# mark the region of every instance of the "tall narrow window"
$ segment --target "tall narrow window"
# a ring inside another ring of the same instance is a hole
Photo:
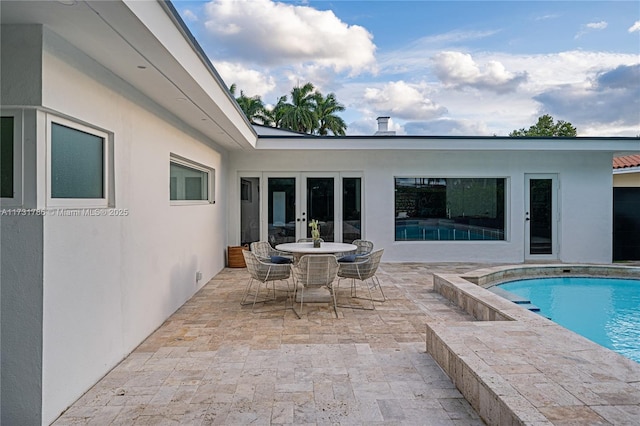
[[[0,197],[5,198],[14,198],[14,116],[2,116],[0,124],[0,193]]]
[[[182,159],[179,159],[172,156],[170,163],[170,177],[169,184],[170,200],[175,204],[188,204],[200,201],[209,202],[213,202],[212,191],[213,170],[202,165]]]
[[[240,241],[243,245],[260,240],[260,177],[250,177],[246,176],[240,178],[240,199],[241,207],[240,211],[241,227]]]
[[[349,177],[343,179],[343,233],[342,240],[345,242],[351,242],[362,237],[361,216],[362,218],[361,204],[362,200],[361,187],[361,177]]]

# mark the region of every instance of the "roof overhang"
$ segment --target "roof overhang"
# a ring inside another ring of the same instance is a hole
[[[562,151],[579,152],[607,152],[613,155],[620,152],[640,152],[640,139],[636,138],[613,137],[609,138],[604,137],[550,138],[477,137],[437,137],[425,136],[365,137],[361,136],[329,137],[300,137],[260,136],[256,145],[256,149],[265,150],[391,150],[463,151],[541,151],[558,152]]]
[[[58,35],[96,61],[187,124],[225,149],[234,150],[253,149],[257,140],[257,135],[200,47],[188,30],[170,2],[150,0],[144,1],[127,0],[97,1],[88,0],[42,1],[1,1],[1,24],[40,24]]]

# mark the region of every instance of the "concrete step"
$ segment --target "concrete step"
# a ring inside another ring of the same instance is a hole
[[[521,296],[515,294],[503,289],[498,286],[493,286],[488,288],[488,290],[498,295],[531,311],[536,313],[540,312],[540,308],[532,304],[531,301]]]

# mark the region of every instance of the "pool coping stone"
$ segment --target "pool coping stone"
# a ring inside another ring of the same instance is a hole
[[[434,274],[434,290],[474,317],[476,321],[449,323],[426,323],[426,349],[446,373],[486,423],[500,425],[605,424],[636,424],[640,414],[640,364],[624,357],[552,322],[548,319],[487,290],[491,286],[510,280],[546,276],[589,276],[631,278],[640,278],[640,267],[617,265],[547,264],[490,267],[463,274]]]

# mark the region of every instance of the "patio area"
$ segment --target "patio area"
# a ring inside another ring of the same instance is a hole
[[[425,323],[469,321],[474,319],[433,290],[433,273],[461,273],[487,266],[480,264],[382,264],[377,272],[388,300],[371,311],[341,308],[337,320],[329,304],[306,304],[303,318],[299,320],[291,310],[260,314],[251,313],[251,306],[240,307],[240,302],[248,277],[246,269],[225,269],[176,312],[124,360],[68,409],[54,424],[130,425],[199,424],[303,424],[483,425],[482,420],[425,349]]]
[[[251,306],[239,306],[248,277],[246,269],[224,269],[56,421],[55,425],[81,424],[106,425],[224,424],[367,425],[485,425],[473,406],[492,424],[528,424],[533,425],[636,424],[640,411],[640,366],[470,282],[482,280],[487,272],[502,274],[502,266],[484,264],[382,263],[377,273],[388,301],[376,304],[376,311],[339,308],[336,320],[331,303],[306,304],[302,320],[290,309],[266,313],[251,313]],[[625,272],[631,277],[638,276],[636,268]],[[468,399],[455,387],[457,382]],[[533,266],[541,271],[549,266]]]

